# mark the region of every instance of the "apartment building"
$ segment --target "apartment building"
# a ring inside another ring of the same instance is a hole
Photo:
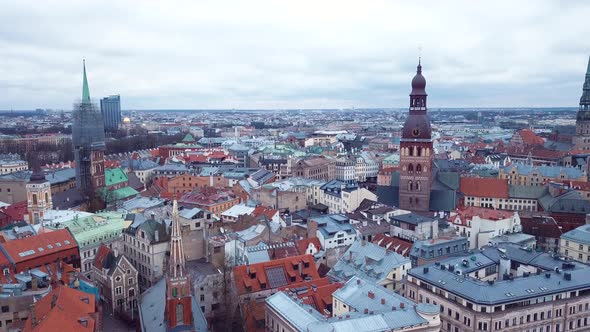
[[[433,303],[440,306],[442,324],[441,331],[447,332],[470,331],[535,331],[539,332],[586,331],[590,329],[590,267],[560,257],[523,248],[513,244],[499,244],[495,246],[484,247],[481,251],[451,258],[436,263],[415,268],[409,271],[405,287],[405,296],[420,303]]]
[[[584,225],[562,234],[560,240],[559,253],[564,256],[584,263],[590,262],[590,225]]]

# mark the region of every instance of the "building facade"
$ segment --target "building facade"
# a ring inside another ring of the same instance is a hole
[[[429,211],[432,176],[432,163],[434,154],[430,122],[427,113],[427,95],[425,89],[426,81],[422,73],[422,68],[420,62],[417,68],[417,72],[412,81],[412,91],[410,95],[410,103],[409,114],[403,127],[402,132],[402,137],[400,143],[400,177],[399,200],[400,208],[413,211]]]
[[[125,256],[121,255],[116,251],[112,250],[103,243],[100,247],[92,265],[91,275],[91,279],[97,283],[101,298],[106,304],[106,309],[111,311],[111,313],[122,313],[128,315],[137,308],[137,298],[139,290],[138,281],[138,272]]]
[[[140,289],[142,291],[152,286],[163,277],[165,270],[166,259],[169,246],[169,241],[170,237],[167,231],[165,221],[156,221],[154,217],[140,222],[137,226],[132,225],[123,231],[123,252],[129,259],[132,265],[137,269]]]
[[[447,332],[464,331],[587,331],[590,325],[590,282],[587,277],[590,272],[588,266],[531,250],[522,250],[519,245],[505,244],[487,247],[478,252],[450,258],[437,263],[415,268],[409,271],[405,289],[405,296],[420,303],[435,303],[440,305],[442,322],[441,331]]]
[[[19,171],[23,171],[28,170],[28,165],[26,161],[22,160],[18,154],[12,154],[4,154],[0,155],[0,174],[7,174]]]
[[[104,129],[111,131],[117,130],[121,122],[121,114],[120,95],[113,95],[111,96],[105,97],[100,100],[100,108],[104,123]]]
[[[507,233],[514,233],[521,232],[522,228],[518,212],[513,212],[476,207],[467,207],[453,211],[449,217],[449,221],[455,229],[459,235],[468,238],[469,249],[478,249],[483,246],[488,245],[490,240],[497,236],[501,236]]]
[[[26,184],[27,198],[27,207],[29,218],[29,223],[37,224],[43,220],[46,211],[52,209],[53,205],[52,203],[51,186],[49,182],[41,171],[38,165],[35,165],[33,173],[30,178],[29,182]]]
[[[584,225],[561,235],[559,249],[559,253],[564,256],[578,261],[587,263],[590,262],[590,225]]]

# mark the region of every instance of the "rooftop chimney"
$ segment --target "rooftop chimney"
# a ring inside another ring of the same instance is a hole
[[[375,294],[371,291],[368,292],[368,297],[372,299],[376,298],[375,297]]]
[[[299,261],[298,266],[298,271],[300,276],[302,276],[303,272],[302,270],[303,268],[303,262],[301,261]]]
[[[35,327],[37,324],[37,319],[36,315],[35,308],[34,304],[31,304],[30,307],[31,317],[31,321],[32,327]]]
[[[57,294],[53,294],[52,297],[51,304],[51,308],[54,308],[56,304],[57,300],[58,299]]]
[[[405,304],[406,303],[402,302],[400,304],[400,309],[404,309],[405,308]]]
[[[368,308],[365,308],[364,310],[364,314],[368,314],[369,311]]]
[[[397,309],[398,308],[394,305],[393,307],[392,305],[392,311],[396,311]]]
[[[357,281],[357,285],[360,285],[361,284],[361,280],[359,279],[355,280]]]
[[[381,299],[381,304],[384,305],[385,305],[385,301],[386,302],[384,298]]]

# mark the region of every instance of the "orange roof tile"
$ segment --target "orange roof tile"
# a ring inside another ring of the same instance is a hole
[[[44,332],[55,332],[72,331],[91,332],[95,330],[97,315],[97,310],[95,302],[95,296],[69,287],[62,286],[54,289],[47,295],[36,302],[33,311],[29,315],[24,328],[23,332],[31,332],[35,331]],[[33,324],[33,314],[37,324]]]
[[[544,140],[543,138],[538,136],[532,131],[528,129],[523,129],[518,132],[518,134],[522,139],[525,144],[530,145],[542,145],[544,144]]]
[[[243,265],[234,267],[234,281],[238,295],[253,293],[266,289],[271,289],[289,285],[305,281],[303,274],[311,280],[316,280],[320,278],[312,255],[302,255],[298,256],[258,263],[247,266]],[[299,262],[301,262],[302,274],[299,274]],[[260,280],[264,281],[268,280],[268,284],[262,285]],[[263,274],[260,278],[257,274]]]
[[[372,243],[376,244],[382,247],[395,252],[408,258],[413,243],[409,241],[399,238],[386,235],[379,233],[381,234],[376,234],[372,241]]]
[[[77,243],[67,228],[54,231],[43,233],[25,238],[12,240],[2,244],[2,246],[11,259],[16,263],[26,261],[31,259],[48,255],[58,252],[78,247]]]
[[[314,245],[318,251],[321,250],[321,244],[318,238],[316,237],[313,237],[309,238],[298,240],[296,242],[297,249],[300,255],[306,254],[306,251],[311,243]]]
[[[461,224],[466,225],[468,220],[472,220],[476,215],[482,219],[496,221],[511,218],[514,214],[509,211],[502,210],[498,210],[487,208],[473,206],[469,206],[454,211],[456,214],[448,219],[454,223],[458,216],[461,220]]]
[[[311,281],[307,281],[279,288],[279,291],[283,291],[291,295],[295,295],[305,303],[313,307],[318,311],[326,316],[331,316],[331,311],[329,314],[329,307],[332,303],[332,296],[333,292],[342,287],[343,283],[336,283],[330,284],[328,278],[323,278]]]
[[[487,178],[463,177],[460,182],[460,191],[466,196],[483,197],[504,198],[508,198],[509,190],[508,181],[507,179]]]

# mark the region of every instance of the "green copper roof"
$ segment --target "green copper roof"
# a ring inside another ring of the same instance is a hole
[[[82,99],[82,103],[90,103],[90,99],[89,90],[86,72],[85,63],[85,59],[83,62],[83,86]]]
[[[116,212],[104,212],[81,218],[76,218],[62,223],[57,226],[47,226],[48,228],[55,229],[68,228],[81,248],[96,246],[103,242],[107,242],[117,240],[121,235],[123,230],[127,227],[129,222],[125,222],[123,214]]]
[[[189,133],[187,133],[183,140],[181,141],[186,143],[191,142],[196,142],[196,141],[193,136]]]
[[[590,57],[589,57],[587,70],[586,75],[590,75]]]
[[[118,168],[114,168],[112,169],[106,169],[105,172],[105,183],[107,187],[124,182],[128,181],[128,177],[123,170],[124,169]]]
[[[117,201],[135,196],[139,194],[136,190],[128,186],[111,191],[104,188],[99,189],[99,193],[103,199],[108,204]]]

